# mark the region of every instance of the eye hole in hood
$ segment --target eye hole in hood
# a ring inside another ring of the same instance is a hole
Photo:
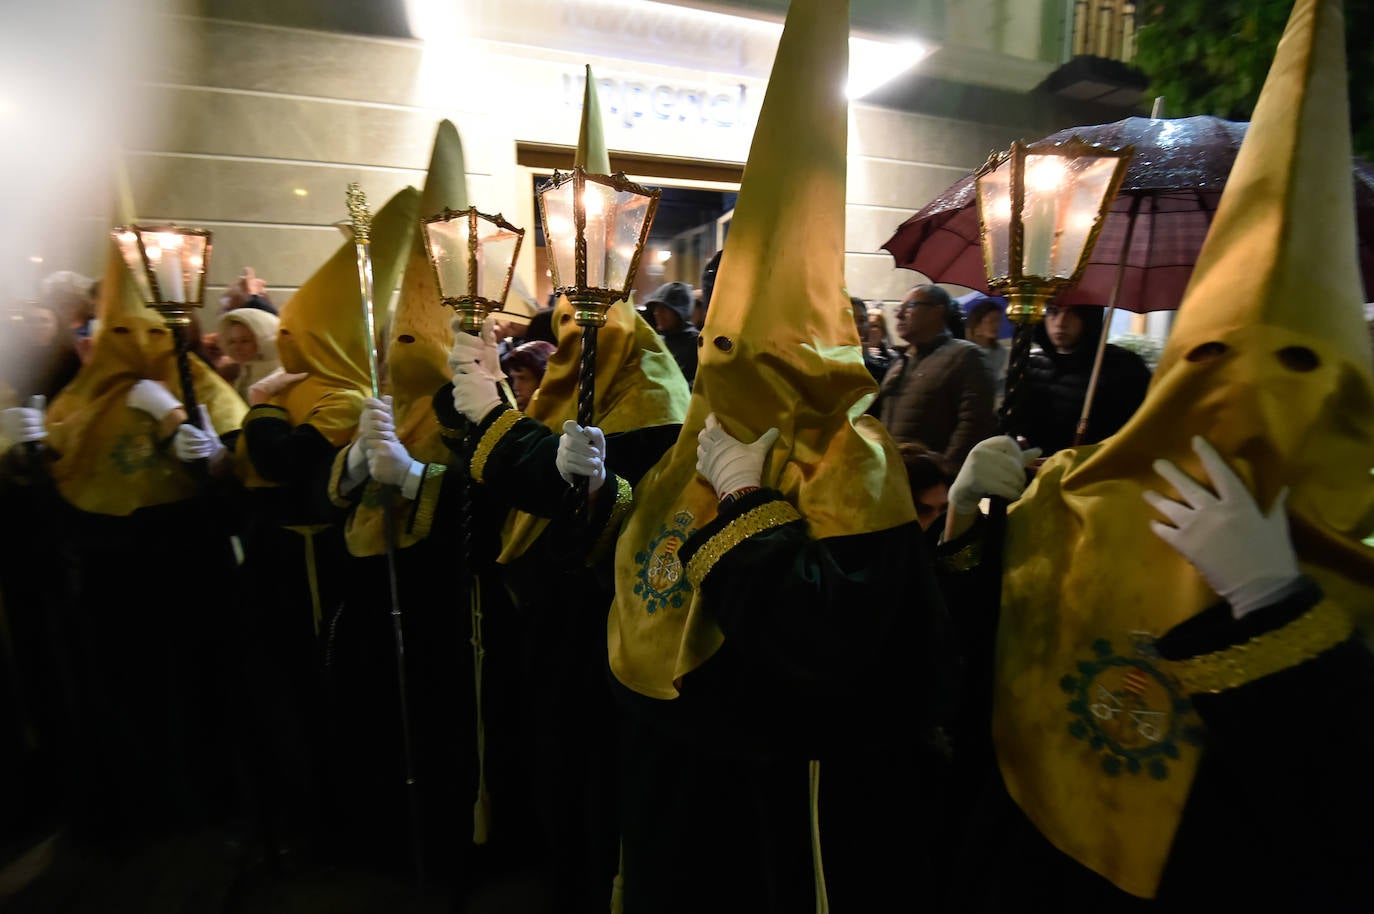
[[[1275,355],[1286,368],[1296,372],[1310,372],[1319,367],[1321,363],[1320,359],[1314,351],[1306,347],[1300,346],[1290,346],[1279,350]]]

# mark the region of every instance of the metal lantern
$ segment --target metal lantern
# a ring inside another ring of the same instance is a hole
[[[446,209],[440,214],[424,219],[421,224],[425,245],[442,301],[457,312],[461,331],[479,333],[486,315],[503,308],[512,281],[516,260],[526,231],[511,224],[499,214],[493,216],[481,213],[474,207],[459,211]]]
[[[1005,425],[1019,407],[1021,383],[1035,328],[1052,298],[1075,283],[1082,275],[1109,208],[1120,187],[1134,147],[1111,147],[1089,144],[1075,136],[1061,143],[1027,145],[1015,142],[1007,152],[994,154],[976,175],[982,246],[989,287],[1008,300],[1007,315],[1016,325],[1001,416]]]
[[[608,175],[589,174],[579,165],[569,173],[557,173],[538,190],[543,230],[549,252],[549,264],[555,293],[565,295],[574,306],[574,319],[583,327],[602,327],[612,303],[629,297],[662,191],[634,184],[622,174]]]
[[[156,225],[135,225],[116,228],[112,234],[146,304],[159,311],[170,324],[186,325],[189,321],[189,309],[204,305],[205,278],[211,251],[212,232],[202,229],[188,228],[170,224]]]

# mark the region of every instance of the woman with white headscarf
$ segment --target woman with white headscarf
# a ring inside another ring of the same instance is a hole
[[[249,388],[280,367],[280,361],[277,353],[276,340],[280,322],[276,315],[256,308],[240,308],[223,314],[219,324],[219,341],[224,352],[233,361],[236,375],[225,379],[231,381],[239,395],[247,402]]]

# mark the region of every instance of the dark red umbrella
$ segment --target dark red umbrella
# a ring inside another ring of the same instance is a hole
[[[1058,304],[1108,304],[1120,270],[1121,283],[1115,305],[1136,312],[1177,309],[1248,124],[1201,116],[1177,119],[1135,117],[1104,125],[1066,128],[1036,143],[1061,143],[1076,135],[1087,142],[1111,146],[1135,145],[1136,150],[1080,282],[1057,298]],[[897,266],[918,271],[936,281],[987,290],[979,232],[975,178],[969,174],[907,220],[882,247],[893,255]],[[1360,243],[1360,261],[1366,289],[1374,288],[1374,167],[1356,159],[1354,171]],[[1122,254],[1129,234],[1130,241],[1122,268]]]

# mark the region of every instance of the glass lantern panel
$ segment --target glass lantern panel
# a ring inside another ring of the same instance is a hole
[[[150,285],[139,248],[137,233],[132,230],[122,229],[114,232],[113,236],[123,259],[144,302],[150,304],[157,301]]]
[[[209,236],[196,234],[183,236],[183,255],[182,262],[185,274],[186,303],[198,306],[204,304],[204,286],[208,263]]]
[[[478,263],[478,295],[498,305],[504,301],[506,290],[519,236],[492,224],[479,220]]]
[[[172,304],[200,304],[205,266],[204,259],[206,240],[203,236],[184,234],[169,230],[141,229],[140,233],[148,266],[157,281],[156,298],[162,302]]]
[[[566,288],[574,286],[577,281],[575,265],[575,240],[576,234],[573,205],[575,180],[568,180],[558,187],[547,187],[541,191],[539,197],[544,219],[545,238],[548,254],[548,262],[554,288]]]
[[[1092,253],[1086,247],[1089,235],[1104,209],[1104,199],[1121,158],[1113,157],[1080,157],[1070,160],[1068,170],[1070,179],[1063,192],[1059,226],[1051,268],[1053,277],[1072,278],[1080,263]]]
[[[585,196],[587,213],[588,267],[588,286],[615,290],[628,296],[633,279],[631,272],[637,250],[646,232],[651,197],[628,190],[619,190],[589,177],[586,186]]]
[[[993,171],[977,179],[978,202],[983,233],[982,242],[987,275],[992,279],[1009,276],[1009,245],[1011,214],[1011,176],[1012,162],[1009,158]]]
[[[1072,180],[1067,157],[1056,155],[1027,155],[1025,159],[1024,200],[1021,216],[1023,235],[1022,276],[1050,278],[1056,244],[1066,210],[1067,188],[1071,186]]]
[[[470,278],[469,217],[464,213],[446,221],[438,221],[425,224],[430,248],[429,255],[435,265],[438,278],[440,297],[460,298],[471,294]]]

